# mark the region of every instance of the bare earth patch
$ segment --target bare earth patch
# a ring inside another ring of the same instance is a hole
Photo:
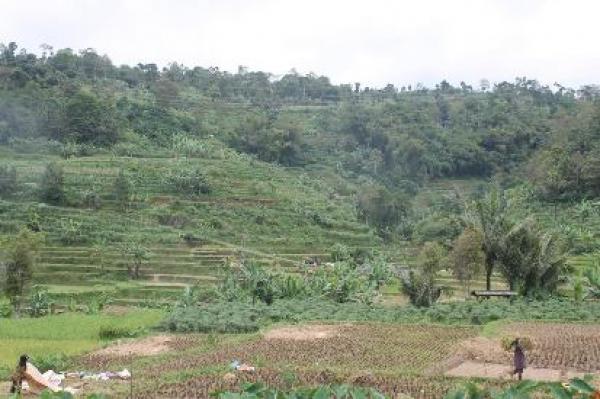
[[[109,346],[94,352],[93,355],[116,357],[121,357],[130,355],[145,356],[154,355],[169,351],[171,348],[169,344],[173,341],[173,337],[162,335],[153,336],[134,341],[120,342]]]
[[[530,322],[520,322],[505,324],[498,332],[497,337],[489,338],[480,336],[464,340],[453,355],[445,361],[440,362],[440,367],[433,370],[449,376],[512,379],[513,352],[502,349],[501,343],[502,337],[513,339],[517,337],[526,337],[530,339],[533,346],[525,351],[528,365],[523,375],[525,379],[544,381],[565,381],[577,377],[583,377],[585,373],[597,374],[600,369],[600,326],[595,325]]]
[[[458,351],[464,359],[479,362],[498,363],[510,365],[512,361],[512,353],[503,350],[500,343],[500,339],[495,339],[478,336],[465,341],[460,344]]]
[[[341,326],[325,325],[310,325],[308,326],[282,327],[273,329],[264,334],[265,340],[274,340],[279,339],[301,341],[308,341],[333,337],[341,335]]]
[[[532,367],[543,369],[564,370],[574,370],[591,373],[597,373],[600,369],[600,325],[546,323],[536,322],[520,322],[518,323],[510,323],[502,327],[495,338],[478,337],[468,340],[462,343],[457,353],[461,354],[465,360],[471,360],[482,363],[512,364],[513,355],[511,351],[503,351],[501,343],[502,337],[513,339],[517,337],[528,337],[532,344],[532,348],[526,350],[528,364]]]
[[[512,375],[512,370],[511,366],[505,364],[489,363],[483,363],[469,360],[447,371],[444,375],[458,377],[476,377],[500,379],[516,379]],[[585,373],[573,371],[544,368],[534,368],[530,367],[525,369],[523,376],[524,379],[540,381],[565,381],[577,377],[582,378]]]

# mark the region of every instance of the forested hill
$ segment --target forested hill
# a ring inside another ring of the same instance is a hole
[[[75,52],[69,49],[53,50],[47,45],[40,57],[10,43],[0,47],[0,144],[21,148],[26,147],[60,152],[65,156],[87,155],[107,151],[115,155],[142,156],[164,153],[197,139],[214,138],[236,151],[253,155],[263,161],[289,167],[332,171],[344,177],[394,195],[412,195],[426,182],[437,178],[490,177],[496,175],[503,184],[526,182],[542,199],[559,200],[597,196],[600,192],[600,124],[599,87],[592,85],[575,90],[557,85],[552,88],[524,78],[492,85],[483,80],[477,89],[465,84],[455,87],[444,81],[432,88],[388,85],[381,89],[364,88],[357,84],[333,85],[327,77],[289,73],[275,80],[268,72],[251,72],[241,66],[235,75],[215,68],[189,67],[174,63],[161,70],[154,64],[115,66],[107,56],[101,56],[91,49]]]

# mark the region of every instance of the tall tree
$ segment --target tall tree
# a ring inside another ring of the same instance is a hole
[[[119,136],[119,128],[115,111],[113,104],[106,100],[102,100],[95,94],[87,90],[81,90],[69,100],[66,106],[65,114],[66,125],[63,140],[73,140],[79,143],[90,143],[98,145],[110,145],[115,143]]]
[[[559,284],[569,272],[569,268],[566,262],[566,255],[568,249],[558,235],[553,232],[538,232],[538,241],[537,256],[534,262],[531,264],[524,277],[523,289],[525,294],[533,294],[538,292],[551,293],[556,291]]]
[[[509,231],[512,225],[510,218],[510,203],[504,192],[500,191],[497,187],[493,187],[491,191],[487,193],[483,199],[479,200],[467,207],[467,222],[482,233],[482,249],[485,255],[486,290],[491,290],[491,279],[501,248],[505,234]]]
[[[17,312],[19,309],[20,300],[33,276],[36,259],[36,255],[40,238],[29,230],[23,229],[14,238],[4,245],[7,256],[6,272],[4,278],[4,292],[10,300]]]
[[[481,273],[485,259],[485,255],[482,249],[482,233],[472,227],[467,227],[456,240],[449,257],[449,262],[455,277],[462,283],[465,288],[466,295],[469,295],[470,287],[470,283],[475,277]]]
[[[496,265],[506,280],[512,292],[522,287],[518,286],[524,279],[529,269],[533,267],[539,256],[539,239],[530,221],[526,221],[514,224],[510,230],[501,238],[497,251]]]

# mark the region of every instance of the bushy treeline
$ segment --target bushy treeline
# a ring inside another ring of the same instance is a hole
[[[580,303],[566,299],[553,299],[542,301],[517,300],[512,303],[504,300],[500,300],[439,303],[429,308],[410,306],[395,307],[357,303],[340,303],[319,299],[287,299],[277,301],[270,305],[259,302],[253,304],[249,302],[222,302],[206,303],[199,306],[179,307],[174,309],[161,324],[162,329],[180,332],[211,332],[234,333],[258,331],[261,327],[274,323],[295,323],[318,320],[335,321],[369,321],[399,323],[423,323],[472,324],[478,325],[501,319],[596,322],[600,321],[600,304],[594,301]]]
[[[0,144],[24,137],[44,137],[65,142],[102,146],[108,146],[132,139],[131,132],[163,147],[170,147],[173,135],[203,136],[214,135],[237,150],[254,154],[262,160],[293,166],[332,160],[346,172],[375,178],[390,188],[406,187],[407,181],[418,182],[428,178],[455,176],[488,176],[499,171],[508,171],[519,165],[533,153],[543,149],[540,156],[551,168],[533,168],[530,178],[546,194],[556,197],[594,193],[596,174],[595,159],[598,124],[596,100],[600,92],[594,85],[575,90],[558,86],[553,90],[525,77],[491,86],[484,81],[476,91],[466,83],[457,88],[444,81],[432,88],[406,86],[399,89],[392,85],[376,89],[331,84],[328,78],[311,74],[301,75],[293,71],[277,80],[265,72],[251,72],[241,66],[237,73],[222,72],[218,68],[186,67],[175,62],[161,70],[154,64],[115,66],[107,56],[101,56],[92,49],[75,52],[70,49],[53,50],[48,46],[40,57],[10,43],[0,47]],[[286,106],[305,104],[339,105],[316,109]]]
[[[331,187],[331,196],[354,194],[357,218],[377,231],[383,238],[403,237],[421,243],[456,239],[465,226],[457,218],[458,208],[416,216],[411,200],[425,182],[435,178],[499,176],[505,185],[527,183],[540,201],[594,198],[600,194],[600,124],[599,89],[591,85],[575,90],[559,86],[551,88],[523,77],[491,86],[485,81],[476,89],[464,83],[457,88],[444,81],[432,88],[389,85],[380,90],[331,84],[328,78],[291,72],[278,80],[264,72],[249,72],[245,67],[232,74],[215,68],[189,67],[174,63],[160,70],[154,63],[119,67],[90,48],[77,53],[69,49],[53,50],[47,46],[40,57],[10,43],[0,47],[0,144],[19,146],[31,139],[47,140],[48,146],[58,143],[64,157],[92,154],[109,149],[116,155],[141,156],[157,153],[195,157],[212,157],[225,147],[252,155],[263,161],[294,167],[314,166],[336,171],[344,179],[359,183],[360,189],[349,193],[338,187]],[[169,176],[169,191],[190,195],[207,194],[211,188],[202,174],[191,170]],[[0,167],[0,194],[6,197],[15,192],[18,179],[13,169]],[[125,185],[115,187],[115,198],[125,207],[130,193]],[[65,203],[64,193],[46,190],[46,203]],[[102,206],[98,193],[90,192],[85,201],[91,209]],[[215,148],[204,145],[209,140],[220,143]],[[327,224],[326,217],[316,222]]]

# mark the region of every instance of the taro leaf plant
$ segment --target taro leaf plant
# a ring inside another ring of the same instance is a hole
[[[539,394],[543,393],[551,396],[542,396],[558,399],[600,399],[600,391],[596,390],[590,383],[592,378],[591,376],[587,376],[582,379],[578,378],[573,379],[567,384],[556,382],[537,382],[528,380],[524,381],[500,391],[491,390],[487,388],[483,388],[473,383],[468,383],[463,387],[446,395],[444,399],[527,399],[539,397]]]
[[[301,388],[290,391],[281,391],[275,388],[271,388],[267,387],[258,381],[257,383],[250,383],[243,386],[241,392],[233,392],[219,391],[211,394],[212,397],[220,399],[323,399],[383,399],[388,397],[373,388],[358,387],[354,387],[347,385],[321,386],[310,388]]]

